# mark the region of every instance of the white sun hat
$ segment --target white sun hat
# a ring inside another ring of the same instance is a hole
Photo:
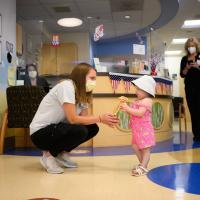
[[[154,79],[153,78],[153,77],[146,75],[143,76],[137,79],[132,81],[132,83],[142,90],[148,93],[154,97],[155,97],[155,89],[156,83]]]

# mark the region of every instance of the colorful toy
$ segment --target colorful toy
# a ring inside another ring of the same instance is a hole
[[[122,96],[118,98],[120,102],[119,103],[117,107],[114,112],[114,113],[116,116],[120,108],[120,105],[123,103],[127,103],[128,102],[128,98],[124,96]]]

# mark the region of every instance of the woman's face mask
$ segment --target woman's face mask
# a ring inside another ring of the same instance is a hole
[[[196,47],[188,47],[188,50],[190,54],[196,53]]]
[[[87,80],[86,83],[86,92],[92,92],[96,85],[96,80]]]
[[[30,78],[34,79],[35,78],[37,77],[37,71],[29,71],[28,73]]]

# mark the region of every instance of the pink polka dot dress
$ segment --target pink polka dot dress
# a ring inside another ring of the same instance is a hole
[[[131,107],[135,109],[139,109],[140,105],[141,106],[146,108],[146,111],[142,117],[141,116],[137,116],[131,115],[130,121],[130,125],[132,130],[132,144],[135,144],[139,149],[143,149],[149,147],[151,147],[155,145],[155,138],[154,129],[151,121],[151,117],[152,113],[151,110],[151,106],[147,105],[143,104],[145,103],[140,103],[140,101],[136,101],[132,103]]]

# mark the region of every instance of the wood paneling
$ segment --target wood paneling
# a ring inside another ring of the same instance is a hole
[[[58,75],[68,73],[70,73],[74,65],[78,58],[78,49],[76,44],[74,43],[64,43],[57,47],[53,47],[49,44],[43,44],[42,50],[41,52],[40,65],[39,70],[40,74],[47,74]]]
[[[57,74],[57,65],[56,52],[56,48],[51,47],[49,44],[43,44],[41,54],[40,60],[39,73],[42,74]]]

